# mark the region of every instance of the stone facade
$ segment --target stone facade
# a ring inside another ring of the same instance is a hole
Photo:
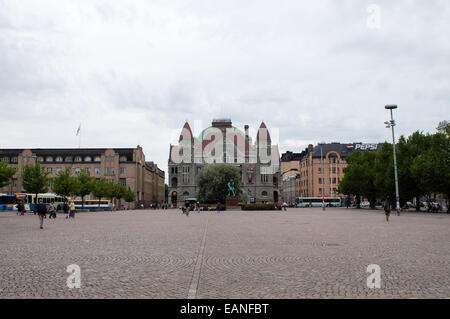
[[[344,170],[347,165],[346,158],[355,150],[368,150],[377,151],[381,150],[382,144],[378,143],[371,144],[355,143],[346,144],[334,142],[335,143],[325,143],[314,146],[311,143],[305,150],[300,153],[287,152],[282,155],[281,162],[287,177],[284,177],[282,182],[283,196],[283,200],[287,201],[292,199],[294,192],[296,198],[303,197],[317,197],[321,196],[332,197],[341,197],[344,195],[337,192],[338,186],[344,175]],[[293,190],[293,181],[295,181],[295,190]]]
[[[244,128],[244,132],[233,126],[230,119],[215,119],[211,126],[203,130],[198,137],[194,137],[189,123],[185,123],[180,136],[178,145],[170,145],[168,166],[169,172],[169,202],[175,206],[182,206],[187,198],[196,198],[198,189],[196,182],[196,177],[205,166],[211,163],[229,163],[239,168],[241,172],[243,189],[249,198],[249,202],[261,203],[278,202],[280,196],[279,185],[280,178],[279,165],[279,153],[277,145],[273,145],[266,125],[261,122],[254,144],[248,133],[248,124]]]
[[[32,164],[38,159],[49,173],[50,178],[55,177],[58,172],[69,166],[73,167],[74,173],[82,171],[89,172],[91,176],[97,179],[104,178],[109,182],[120,183],[125,186],[129,186],[136,193],[136,201],[129,206],[132,207],[143,204],[147,206],[153,203],[160,203],[164,201],[164,183],[165,173],[152,162],[146,162],[142,147],[138,146],[135,148],[116,148],[112,149],[100,148],[72,149],[0,149],[0,160],[6,162],[18,172],[14,176],[11,184],[1,189],[0,192],[12,194],[24,192],[22,185],[22,179],[21,175],[25,165]]]

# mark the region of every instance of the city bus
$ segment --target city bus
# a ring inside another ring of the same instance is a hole
[[[82,201],[81,199],[77,199],[75,200],[74,201],[75,209],[101,209],[107,210],[111,209],[111,201],[109,200],[94,200],[92,199],[84,200],[84,208],[83,208]]]
[[[0,211],[13,210],[17,210],[17,200],[15,195],[1,194],[0,195]]]
[[[324,200],[326,208],[327,207],[340,207],[341,205],[341,198],[339,197],[327,197],[325,196],[323,201],[323,198],[324,197],[299,197],[297,207],[322,207],[323,202]]]
[[[56,210],[62,210],[65,199],[64,197],[51,193],[41,193],[43,194],[38,194],[38,199],[43,199],[43,203],[47,205],[48,206],[52,201],[55,205]],[[20,200],[24,202],[25,210],[30,211],[34,211],[36,194],[21,193],[17,193],[16,195],[15,193],[16,201]]]

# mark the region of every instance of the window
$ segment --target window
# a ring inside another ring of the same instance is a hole
[[[190,168],[191,167],[186,166],[182,167],[182,176],[183,182],[184,184],[188,184],[189,182],[189,178]]]
[[[323,195],[324,193],[324,188],[319,188],[319,194]]]
[[[261,182],[266,183],[268,182],[268,174],[261,174]]]
[[[57,156],[56,158],[56,162],[63,162],[63,157],[61,156]]]
[[[52,168],[51,167],[47,167],[46,170],[48,173],[52,173]]]
[[[18,184],[17,179],[12,179],[12,185],[13,187],[17,187]]]
[[[56,168],[56,173],[58,173],[62,171],[62,168],[58,168],[60,167]]]
[[[3,157],[3,162],[8,163],[9,161],[9,157]]]
[[[120,185],[122,186],[126,186],[126,179],[124,178],[120,178]]]
[[[336,178],[330,178],[330,184],[336,184],[337,180]]]
[[[79,168],[75,168],[75,170],[74,170],[76,174],[77,174],[81,173],[81,169]]]
[[[72,156],[68,156],[65,158],[65,162],[72,162],[73,160]]]
[[[87,174],[90,174],[90,169],[91,168],[87,167],[86,166],[85,171]]]
[[[13,163],[17,163],[18,161],[18,157],[12,157],[11,162]]]
[[[267,191],[262,191],[262,193],[261,193],[263,197],[267,197],[268,194]]]
[[[337,162],[337,158],[335,157],[330,157],[329,159],[329,163],[332,164],[336,164]]]
[[[120,156],[119,161],[122,162],[127,162],[127,157],[125,156]]]
[[[96,167],[94,168],[94,172],[96,175],[100,174],[100,168]]]
[[[323,174],[322,168],[320,166],[318,169],[318,173],[321,174]]]
[[[336,167],[330,167],[330,173],[336,173]]]
[[[82,162],[82,160],[81,156],[76,156],[75,158],[75,162]]]
[[[183,196],[189,196],[189,192],[185,191],[183,194]]]
[[[317,179],[320,180],[318,182],[319,184],[323,184],[324,183],[324,179],[322,178]]]
[[[91,162],[92,160],[93,159],[89,156],[86,156],[84,159],[85,162]]]
[[[95,156],[94,161],[95,162],[101,162],[101,157],[99,156]]]
[[[125,174],[126,170],[126,168],[125,167],[121,167],[120,170],[120,174]]]
[[[109,160],[109,156],[105,156],[105,161],[108,162]]]
[[[114,174],[114,169],[112,166],[110,169],[110,173],[113,177],[115,173]]]
[[[114,156],[110,156],[110,161],[113,162],[114,162],[115,158]]]
[[[53,157],[49,156],[46,158],[46,162],[53,162]]]

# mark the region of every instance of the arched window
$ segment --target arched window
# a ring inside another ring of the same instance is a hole
[[[76,156],[75,158],[75,162],[82,162],[82,160],[81,156]]]
[[[79,168],[75,168],[74,172],[75,170],[75,174],[76,172],[77,174],[81,173],[81,169]]]
[[[40,156],[39,158],[38,156],[38,161],[41,163],[45,162],[44,161],[44,157]]]
[[[267,197],[268,194],[267,191],[262,191],[262,196]]]
[[[12,163],[17,163],[18,161],[18,157],[13,157],[11,160]]]
[[[189,192],[185,191],[183,194],[183,196],[189,196]]]
[[[119,161],[122,162],[127,162],[127,157],[125,156],[120,156]]]
[[[68,156],[65,158],[65,162],[72,162],[73,160],[72,156]]]
[[[89,156],[86,156],[84,159],[85,162],[91,162],[92,160],[93,159]]]
[[[63,162],[63,157],[61,156],[57,156],[56,158],[56,162]]]
[[[46,158],[46,162],[53,162],[53,157],[49,156],[47,157]]]
[[[101,157],[99,156],[95,156],[94,161],[95,162],[101,162]]]
[[[176,188],[177,186],[177,179],[175,176],[173,179],[172,177],[171,183],[171,187],[172,187]]]
[[[9,161],[9,157],[3,157],[3,162],[8,163]]]

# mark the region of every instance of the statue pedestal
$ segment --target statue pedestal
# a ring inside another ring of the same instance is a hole
[[[239,203],[239,202],[238,198],[234,197],[229,197],[227,198],[226,199],[226,204],[227,210],[232,209],[236,209],[240,208]]]

